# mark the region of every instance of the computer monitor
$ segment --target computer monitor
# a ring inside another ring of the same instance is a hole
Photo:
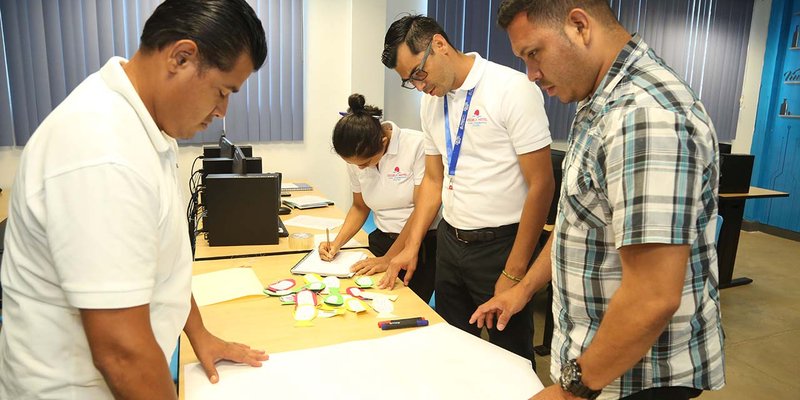
[[[246,158],[241,148],[237,146],[233,146],[233,155],[232,172],[233,174],[246,175],[248,171],[247,165]]]
[[[227,158],[233,158],[234,146],[232,142],[225,136],[220,136],[219,147],[220,145],[220,157]]]

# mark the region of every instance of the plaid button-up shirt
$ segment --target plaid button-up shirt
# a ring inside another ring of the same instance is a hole
[[[552,249],[555,329],[552,350],[551,374],[555,380],[560,374],[561,364],[580,355],[592,342],[612,297],[621,284],[622,266],[618,248],[625,246],[649,243],[687,244],[692,247],[687,265],[681,304],[665,330],[640,362],[604,389],[602,398],[620,398],[651,387],[684,386],[705,389],[718,389],[724,385],[724,360],[714,231],[717,211],[718,165],[717,139],[712,123],[702,104],[689,86],[661,61],[638,35],[634,35],[621,52],[594,94],[580,104],[571,130]]]

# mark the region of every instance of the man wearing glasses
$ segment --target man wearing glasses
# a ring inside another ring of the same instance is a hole
[[[549,146],[551,140],[541,92],[522,73],[486,60],[476,53],[463,54],[450,44],[446,34],[435,20],[419,15],[403,17],[392,24],[386,35],[382,62],[400,75],[403,87],[427,93],[421,104],[421,123],[425,135],[426,169],[420,189],[420,199],[394,247],[387,255],[393,256],[381,286],[391,287],[400,269],[406,269],[406,284],[414,272],[418,248],[430,224],[443,204],[443,219],[438,228],[437,268],[435,286],[437,311],[448,323],[477,336],[481,331],[468,322],[473,310],[494,295],[513,287],[526,272],[531,260],[553,196],[554,185]],[[535,366],[532,338],[533,334],[532,317],[529,304],[525,311],[514,317],[504,331],[489,330],[490,341],[527,359]]]

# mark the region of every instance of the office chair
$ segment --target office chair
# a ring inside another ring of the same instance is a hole
[[[177,345],[173,353],[169,366],[170,371],[173,382],[178,386],[179,362],[180,339],[178,339]]]

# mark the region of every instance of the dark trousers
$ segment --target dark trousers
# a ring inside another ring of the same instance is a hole
[[[688,400],[699,396],[702,392],[702,390],[694,388],[675,386],[670,387],[651,388],[623,398],[622,400]]]
[[[408,287],[423,300],[427,303],[429,302],[433,292],[436,273],[436,251],[437,245],[436,230],[428,231],[420,247],[418,255],[417,266]],[[376,229],[369,236],[369,249],[374,255],[379,257],[385,255],[396,239],[398,234],[389,234]],[[401,269],[399,277],[402,281],[405,276],[405,271]]]
[[[466,243],[457,240],[452,227],[443,219],[438,228],[437,270],[435,287],[436,293],[436,310],[449,324],[476,336],[480,336],[480,331],[475,324],[469,324],[469,319],[478,306],[489,300],[494,294],[495,285],[504,267],[513,245],[515,234],[495,238],[490,241]],[[495,329],[488,330],[490,342],[529,360],[535,370],[533,338],[533,316],[531,303],[528,303],[521,311],[512,317],[503,331]]]

